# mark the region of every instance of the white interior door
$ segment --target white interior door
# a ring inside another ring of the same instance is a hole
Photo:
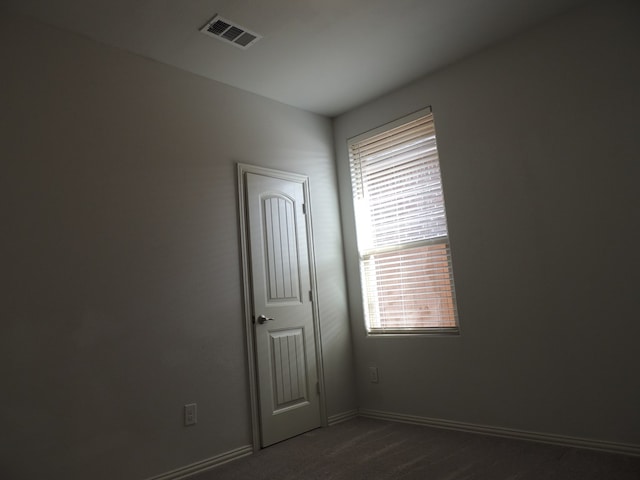
[[[304,215],[305,192],[302,183],[254,173],[246,173],[245,180],[250,258],[250,267],[256,371],[258,390],[261,443],[264,447],[321,426],[321,418],[310,271],[307,226]]]

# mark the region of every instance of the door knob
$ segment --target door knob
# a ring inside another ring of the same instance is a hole
[[[257,321],[259,324],[263,324],[267,322],[267,321],[271,321],[275,320],[273,318],[269,318],[264,315],[261,315],[257,317]]]

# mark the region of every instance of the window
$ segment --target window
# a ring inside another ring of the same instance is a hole
[[[350,140],[348,144],[365,315],[368,332],[372,334],[387,333],[457,333],[458,325],[451,257],[433,116],[429,108]]]

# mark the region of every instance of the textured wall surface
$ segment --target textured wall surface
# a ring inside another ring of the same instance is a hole
[[[400,414],[640,445],[640,389],[638,335],[640,240],[640,164],[639,160],[640,62],[640,8],[636,1],[596,2],[557,18],[335,119],[334,123],[360,407]],[[372,338],[364,334],[346,145],[347,139],[429,105],[433,106],[444,184],[462,335],[456,337]],[[367,366],[379,367],[379,384],[368,383]]]
[[[252,443],[238,228],[236,162],[240,162],[308,174],[310,179],[316,237],[317,271],[329,416],[356,408],[351,365],[351,353],[331,122],[325,118],[300,111],[70,34],[3,12],[0,23],[0,56],[3,67],[0,93],[2,260],[0,429],[0,469],[2,478],[139,479],[158,474]],[[182,405],[198,402],[199,425],[187,428],[182,427]]]

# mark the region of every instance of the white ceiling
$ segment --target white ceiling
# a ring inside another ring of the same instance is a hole
[[[33,16],[44,22],[85,35],[103,43],[124,49],[188,71],[322,115],[334,116],[396,88],[585,1],[583,0],[2,0],[2,4],[12,10]],[[216,13],[264,37],[246,51],[203,34],[198,31]]]

